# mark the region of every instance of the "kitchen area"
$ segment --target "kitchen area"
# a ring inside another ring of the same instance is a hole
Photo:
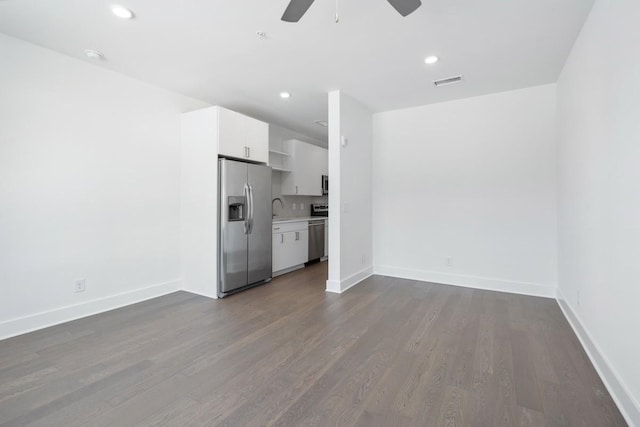
[[[181,217],[183,279],[206,296],[221,298],[270,282],[274,278],[304,268],[307,264],[328,261],[328,184],[328,152],[325,141],[255,119],[222,107],[216,106],[182,114],[182,182],[183,194]],[[216,235],[215,246],[209,238]]]
[[[299,135],[294,135],[286,129],[271,125],[269,143],[269,165],[272,169],[272,224],[272,270],[275,277],[303,267],[307,262],[324,261],[328,259],[328,184],[328,150],[318,145],[301,140]]]

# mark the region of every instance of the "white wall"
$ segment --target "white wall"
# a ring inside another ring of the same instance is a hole
[[[97,67],[0,34],[0,215],[0,338],[169,292],[179,288],[179,213],[180,181],[179,120],[180,112],[203,104]],[[86,278],[86,292],[74,293],[74,279]]]
[[[374,263],[376,273],[406,278],[554,297],[557,280],[556,202],[555,84],[537,87],[444,103],[376,114],[374,120],[373,184]],[[447,265],[447,258],[451,258],[451,266]]]
[[[638,54],[640,43],[640,2],[633,0],[598,0],[575,45],[558,82],[559,145],[560,171],[559,242],[559,288],[563,307],[630,423],[640,425],[640,341],[637,330],[640,322],[640,58]]]
[[[270,148],[275,149],[279,151],[283,151],[283,143],[288,140],[295,139],[315,145],[325,148],[328,146],[327,140],[322,140],[308,136],[274,124],[269,124],[269,144]]]
[[[329,196],[330,211],[329,224],[329,251],[331,255],[329,263],[329,277],[327,283],[327,292],[342,292],[372,274],[372,189],[371,185],[372,175],[372,113],[356,100],[339,91],[329,92],[329,174],[331,182]],[[346,146],[341,145],[342,137],[347,140]]]
[[[182,164],[180,222],[180,260],[183,290],[217,299],[218,229],[218,107],[214,106],[186,113],[181,116],[181,160]]]

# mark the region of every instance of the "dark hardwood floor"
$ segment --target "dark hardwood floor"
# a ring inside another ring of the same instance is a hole
[[[0,426],[149,426],[153,425],[296,426],[616,426],[626,425],[554,300],[446,286],[375,276],[342,295],[325,294],[326,262],[275,279],[273,283],[218,301],[181,292],[0,342]]]

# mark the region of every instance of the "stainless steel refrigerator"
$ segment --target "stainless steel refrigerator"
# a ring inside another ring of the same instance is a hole
[[[221,298],[237,291],[269,281],[272,276],[272,220],[271,201],[272,189],[271,180],[272,172],[271,167],[219,158],[219,197],[218,201],[219,227],[218,296]]]

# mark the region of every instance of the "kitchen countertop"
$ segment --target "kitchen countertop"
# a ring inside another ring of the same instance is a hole
[[[307,221],[311,220],[328,219],[328,217],[316,216],[313,217],[309,216],[307,217],[283,218],[279,218],[277,217],[273,218],[272,223],[275,224],[287,223],[300,222]]]

